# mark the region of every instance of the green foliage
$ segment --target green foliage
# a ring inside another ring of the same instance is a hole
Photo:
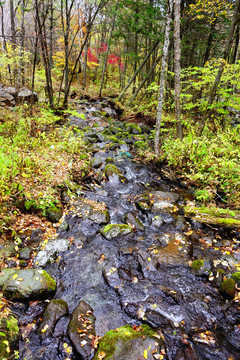
[[[217,135],[208,130],[203,136],[198,138],[195,136],[193,128],[190,128],[182,142],[170,135],[165,139],[162,148],[161,160],[167,159],[169,165],[173,166],[177,169],[178,173],[183,175],[197,185],[200,189],[196,194],[197,200],[205,202],[211,200],[212,196],[211,194],[220,192],[218,200],[228,201],[234,206],[239,207],[240,185],[240,146],[239,127],[229,127],[223,131],[219,131]],[[211,191],[206,189],[207,186],[211,188]]]

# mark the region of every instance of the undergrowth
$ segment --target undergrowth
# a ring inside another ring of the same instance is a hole
[[[204,202],[208,202],[214,198],[217,200],[227,204],[228,206],[238,208],[240,207],[240,144],[240,126],[234,127],[229,126],[223,130],[219,129],[217,133],[213,133],[207,128],[201,137],[196,137],[194,130],[191,126],[188,128],[182,142],[168,132],[162,143],[160,160],[167,160],[169,166],[173,166],[180,175],[190,180],[195,184],[198,189],[196,196],[197,200]]]
[[[88,157],[87,150],[83,141],[83,134],[80,130],[76,135],[76,129],[70,127],[57,125],[64,120],[46,107],[36,107],[32,116],[28,116],[28,106],[24,105],[11,109],[2,109],[0,117],[0,221],[2,230],[6,224],[7,220],[14,216],[14,205],[21,205],[25,206],[25,210],[32,208],[41,209],[43,214],[47,207],[54,206],[59,200],[60,189],[64,188],[69,189],[76,187],[72,180],[73,176],[73,171],[76,167],[81,175],[81,168],[86,175],[88,167]]]

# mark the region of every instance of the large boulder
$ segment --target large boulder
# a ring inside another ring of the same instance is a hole
[[[0,278],[0,287],[6,298],[13,300],[31,300],[38,299],[47,298],[52,295],[55,291],[56,287],[56,283],[45,270],[39,269],[23,269],[23,270],[11,268],[12,269],[3,269]]]
[[[38,96],[36,92],[32,92],[32,91],[26,88],[22,88],[19,92],[17,96],[17,102],[19,103],[23,103],[25,102],[30,103],[32,98],[33,103],[39,102],[38,101]]]
[[[156,333],[147,325],[135,326],[126,325],[113,330],[111,330],[104,335],[100,340],[99,344],[98,349],[95,355],[94,360],[102,359],[121,360],[127,360],[140,359],[153,360],[158,358],[161,359],[161,350],[164,350],[163,341],[160,336]]]
[[[15,104],[15,100],[13,96],[9,93],[4,90],[6,89],[0,89],[0,106],[14,106]]]

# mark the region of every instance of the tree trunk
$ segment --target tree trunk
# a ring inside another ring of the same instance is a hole
[[[181,54],[181,50],[180,27],[180,6],[181,0],[174,0],[174,65],[175,75],[174,79],[175,91],[175,107],[176,129],[176,135],[181,141],[183,136],[182,132],[181,115],[180,101],[181,81],[181,67],[180,62]]]
[[[237,23],[239,19],[240,1],[240,0],[238,0],[235,6],[235,8],[230,29],[228,36],[223,54],[223,60],[225,61],[221,61],[214,83],[211,89],[209,99],[204,113],[201,121],[198,128],[197,133],[200,137],[203,131],[210,114],[210,108],[214,100],[217,90],[218,86],[219,86],[224,69],[226,61],[229,55],[233,38],[234,31]]]
[[[113,30],[115,25],[116,15],[117,8],[118,4],[118,0],[117,1],[115,9],[114,17],[113,19],[111,28],[109,36],[107,48],[107,53],[106,51],[104,62],[102,74],[101,81],[101,83],[99,91],[99,97],[103,96],[102,95],[102,92],[104,80],[105,73],[107,68],[107,63],[110,47],[112,35]]]
[[[213,21],[210,28],[210,31],[208,39],[207,46],[205,53],[203,64],[203,66],[204,66],[206,62],[207,62],[209,58],[212,45],[213,42],[215,29],[216,21]]]
[[[156,120],[156,127],[154,143],[155,154],[159,157],[159,144],[160,130],[162,115],[163,103],[164,95],[165,81],[165,77],[167,66],[168,53],[169,45],[169,38],[171,25],[171,21],[172,11],[173,5],[172,0],[169,0],[168,8],[168,12],[166,22],[165,34],[164,41],[163,54],[161,71],[160,84],[159,91],[158,104]]]
[[[127,90],[143,67],[150,57],[155,48],[157,47],[160,41],[161,40],[157,40],[154,45],[153,47],[147,55],[143,60],[139,67],[135,72],[131,78],[129,80],[127,84],[124,88],[120,94],[118,99],[120,102],[125,98],[125,94]]]

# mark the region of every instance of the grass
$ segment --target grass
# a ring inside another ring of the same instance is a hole
[[[36,208],[44,210],[48,207],[53,205],[60,200],[60,190],[65,188],[71,190],[77,186],[73,181],[73,174],[76,170],[80,178],[86,174],[88,170],[88,154],[83,139],[83,133],[79,131],[76,137],[76,130],[69,127],[59,126],[59,122],[63,122],[63,119],[56,115],[46,107],[36,107],[33,116],[28,116],[28,106],[24,105],[12,109],[3,109],[0,118],[0,223],[5,226],[9,219],[17,213],[15,206],[27,205],[25,210],[29,210],[32,204]]]

